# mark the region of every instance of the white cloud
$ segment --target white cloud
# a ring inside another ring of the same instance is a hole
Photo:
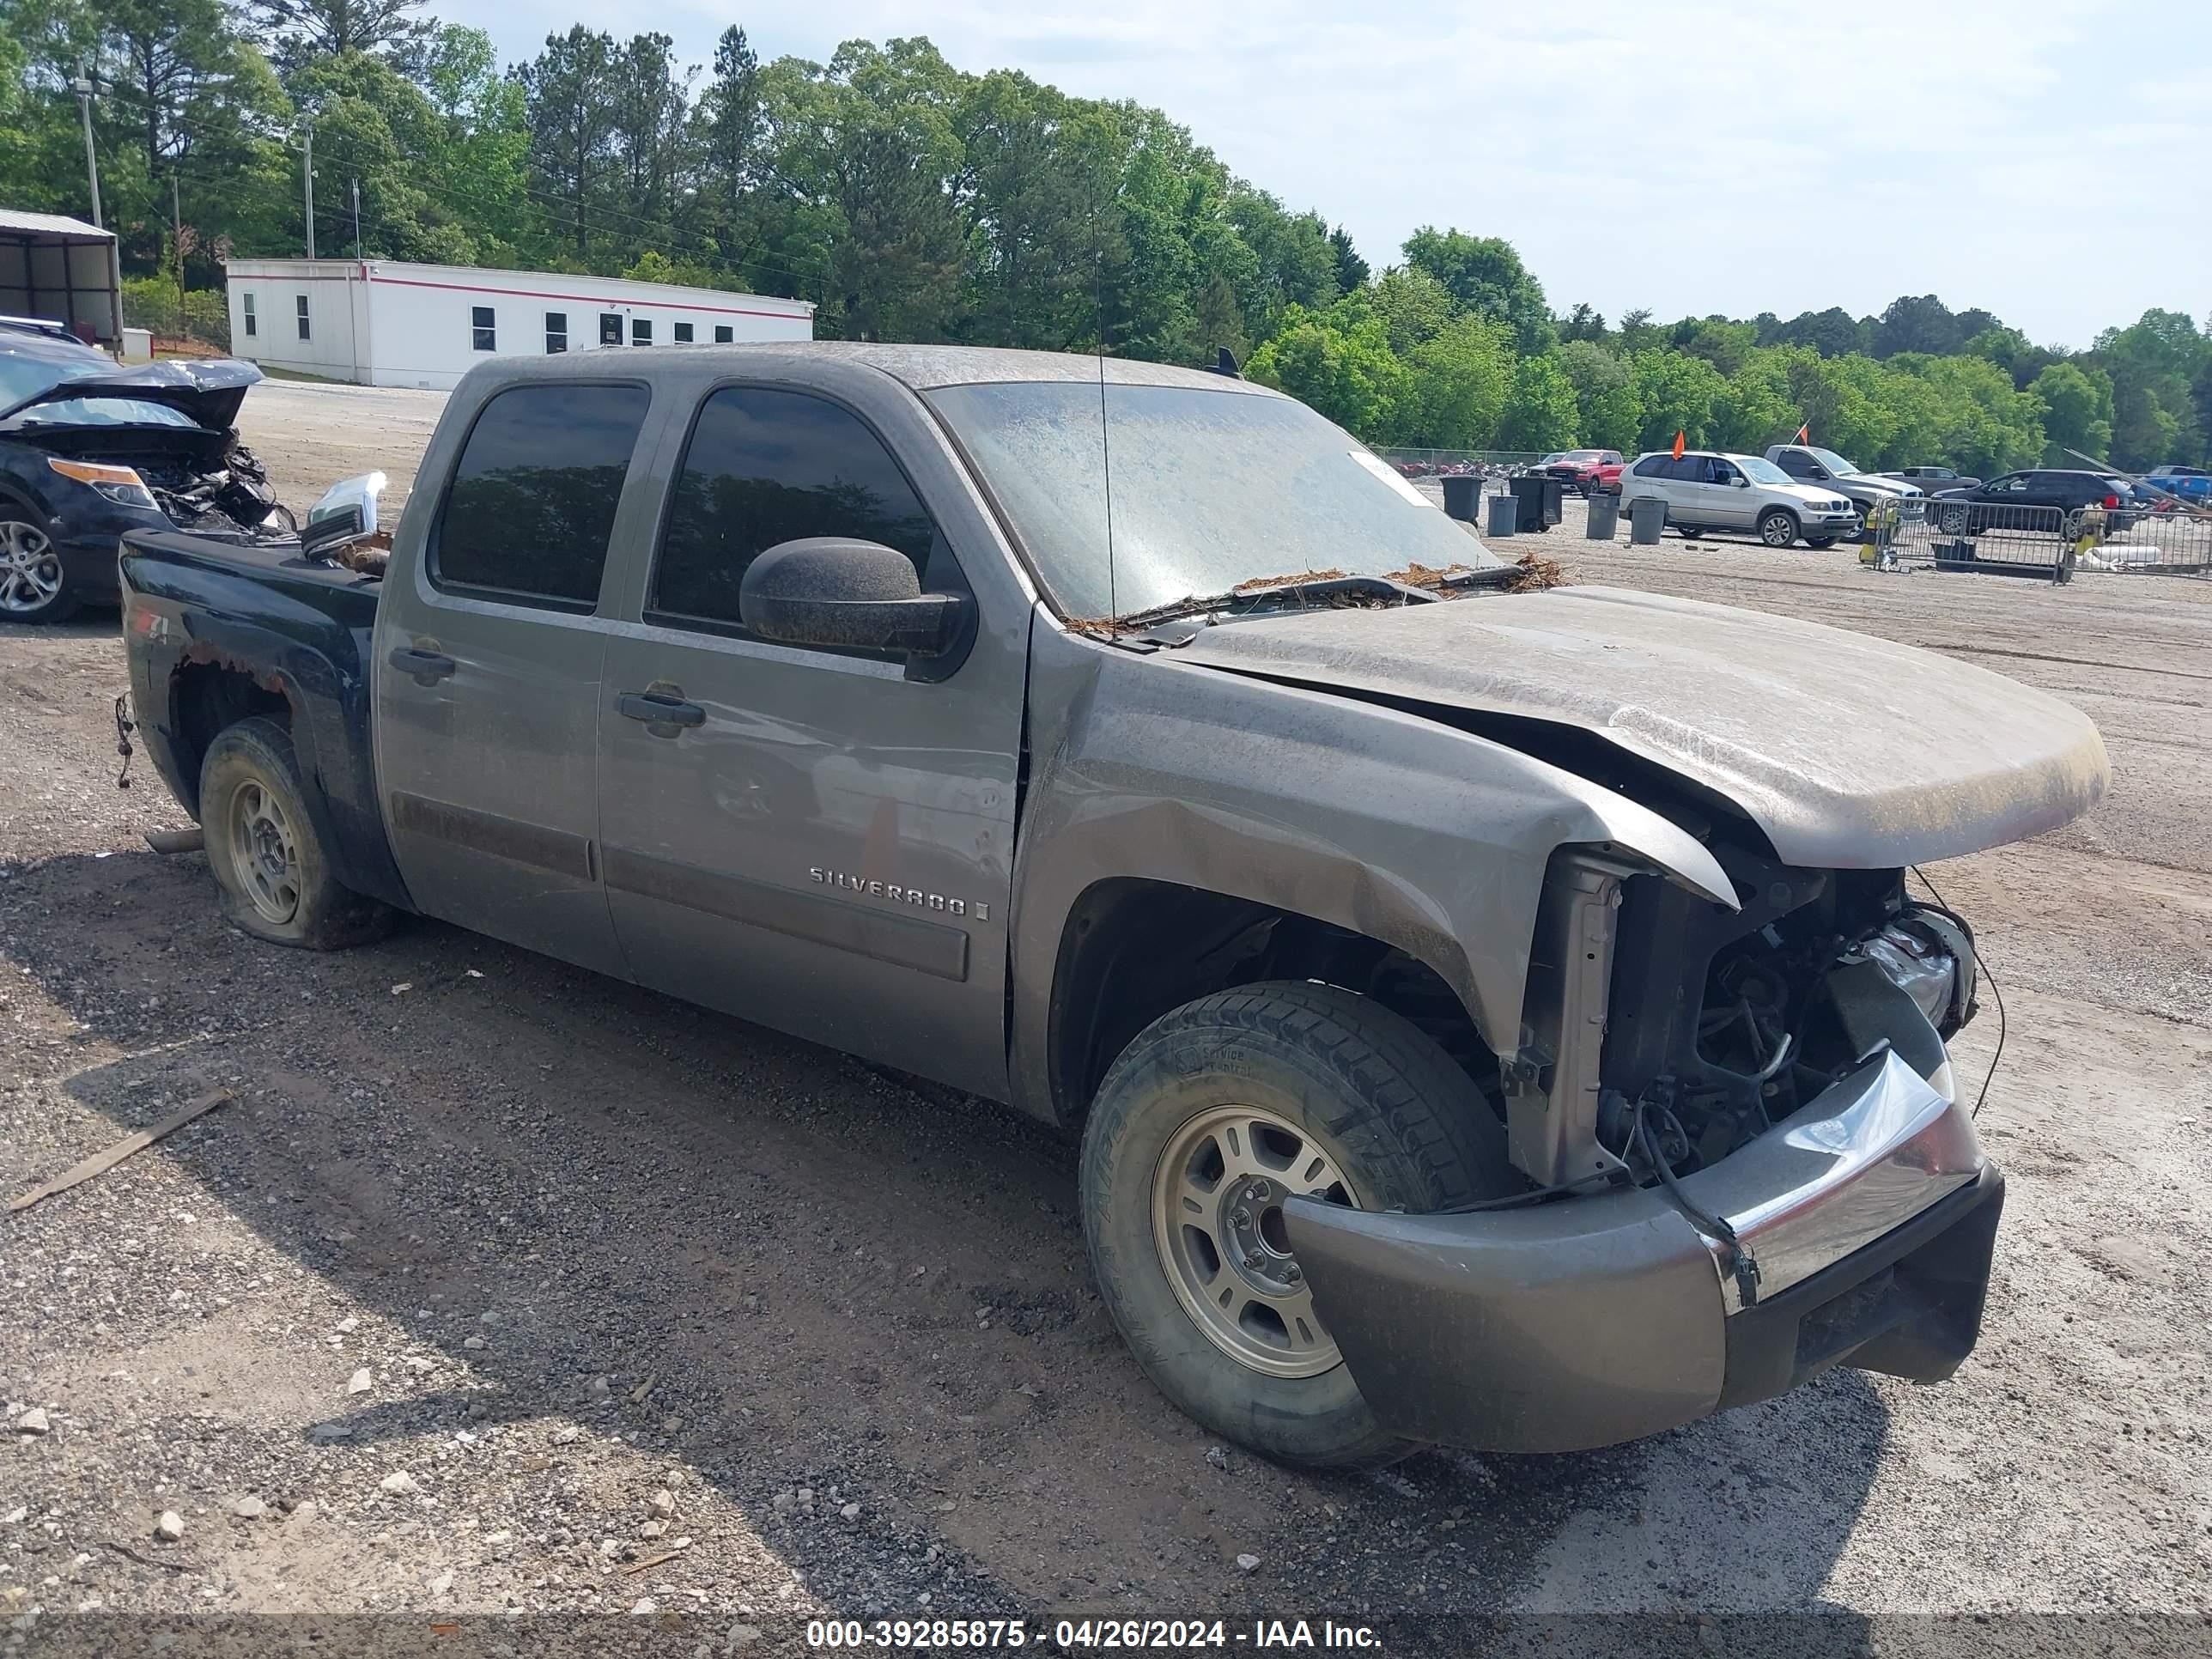
[[[578,19],[611,31],[665,28],[688,58],[705,62],[722,27],[742,22],[761,53],[826,59],[841,40],[926,33],[962,69],[1018,68],[1079,94],[1133,98],[1163,107],[1253,182],[1346,224],[1378,267],[1425,222],[1505,236],[1520,249],[1557,307],[1587,299],[1611,315],[1645,304],[1662,316],[1844,307],[1864,314],[1902,293],[1938,292],[1953,307],[1986,306],[2039,340],[2075,345],[2155,304],[2203,313],[2212,301],[2212,230],[2199,200],[2212,142],[2212,62],[2188,47],[2161,54],[2179,15],[2169,0],[1873,0],[1809,6],[1727,0],[1591,0],[1536,9],[1467,4],[1358,9],[1308,0],[1125,0],[1111,6],[942,4],[923,10],[884,0],[777,1],[743,12],[692,3],[639,15],[609,0],[446,0],[443,15],[487,27],[509,58]]]

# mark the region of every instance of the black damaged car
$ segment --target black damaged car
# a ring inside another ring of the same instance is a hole
[[[263,467],[239,440],[233,424],[247,389],[263,377],[254,365],[237,361],[167,361],[127,367],[78,342],[27,330],[0,330],[0,621],[52,622],[65,619],[85,603],[113,602],[118,592],[117,558],[119,538],[125,530],[177,528],[240,542],[265,543],[289,538],[297,526],[269,491]]]

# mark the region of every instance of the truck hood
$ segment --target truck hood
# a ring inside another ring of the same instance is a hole
[[[6,419],[40,404],[85,398],[125,397],[162,404],[179,410],[204,427],[221,431],[233,426],[246,391],[264,377],[252,363],[234,360],[165,360],[75,374],[0,410],[0,419]]]
[[[1308,687],[1474,714],[1514,717],[1582,730],[1720,794],[1756,822],[1784,861],[1803,866],[1884,868],[1952,856],[2025,838],[2074,820],[2100,798],[2110,767],[2096,727],[2072,706],[1989,672],[1913,647],[1803,621],[1625,590],[1578,587],[1532,594],[1466,599],[1390,610],[1326,610],[1209,627],[1178,652],[1184,660]]]
[[[1863,489],[1875,493],[1908,497],[1917,496],[1924,493],[1919,485],[1907,481],[1862,473],[1843,475],[1830,481],[1832,487],[1838,489]]]

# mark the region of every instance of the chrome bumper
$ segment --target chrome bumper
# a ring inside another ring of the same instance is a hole
[[[1697,1231],[1662,1191],[1638,1188],[1520,1209],[1459,1214],[1374,1214],[1296,1199],[1286,1210],[1291,1242],[1354,1378],[1382,1424],[1411,1437],[1483,1449],[1562,1452],[1629,1440],[1784,1390],[1838,1363],[1938,1381],[1961,1363],[1977,1338],[2003,1185],[1963,1109],[1949,1096],[1948,1064],[1929,1081],[1886,1049],[1765,1134],[1681,1184],[1702,1210],[1727,1218],[1758,1267],[1749,1298],[1729,1248]]]

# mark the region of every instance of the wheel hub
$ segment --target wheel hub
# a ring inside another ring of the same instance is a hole
[[[1358,1200],[1332,1152],[1286,1118],[1266,1109],[1232,1105],[1210,1109],[1191,1120],[1170,1139],[1154,1172],[1153,1207],[1155,1240],[1171,1287],[1195,1325],[1217,1348],[1256,1371],[1285,1377],[1317,1375],[1342,1363],[1340,1354],[1314,1307],[1310,1287],[1290,1244],[1283,1206],[1291,1196],[1308,1195],[1357,1207]]]
[[[229,842],[232,866],[246,896],[264,918],[280,925],[291,921],[300,903],[297,860],[291,827],[281,805],[259,782],[247,781],[238,787],[231,800]]]
[[[0,521],[0,611],[23,612],[37,611],[50,602],[59,593],[63,581],[59,561],[46,537],[33,526],[17,520]]]

